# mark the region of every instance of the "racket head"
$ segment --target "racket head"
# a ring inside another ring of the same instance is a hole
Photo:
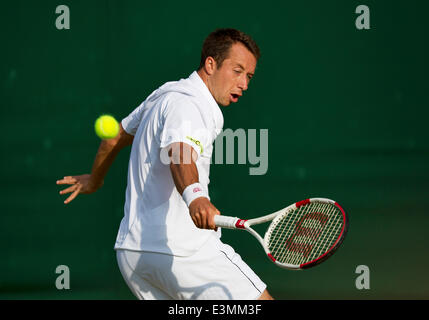
[[[347,233],[349,222],[348,216],[340,205],[336,202],[332,200],[324,198],[313,198],[298,202],[286,208],[273,219],[264,237],[264,246],[268,256],[274,263],[280,267],[293,270],[297,270],[306,269],[315,266],[328,259],[341,245]]]

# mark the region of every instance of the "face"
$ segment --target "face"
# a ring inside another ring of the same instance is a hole
[[[226,107],[232,103],[236,103],[243,93],[248,87],[250,80],[253,76],[255,71],[257,61],[253,54],[241,43],[236,43],[231,46],[228,57],[223,62],[220,68],[217,68],[216,63],[211,57],[207,58],[206,65],[206,69],[208,74],[207,83],[209,89],[218,104]]]

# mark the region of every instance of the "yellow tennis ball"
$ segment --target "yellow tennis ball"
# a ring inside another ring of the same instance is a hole
[[[110,139],[116,137],[119,132],[119,124],[114,117],[113,117],[109,115],[102,115],[96,120],[95,125],[95,131],[97,135],[98,136],[102,139]]]

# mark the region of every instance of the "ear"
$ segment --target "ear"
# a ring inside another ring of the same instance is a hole
[[[206,58],[205,63],[205,70],[207,74],[212,75],[215,71],[217,69],[217,65],[216,62],[213,57],[210,56]]]

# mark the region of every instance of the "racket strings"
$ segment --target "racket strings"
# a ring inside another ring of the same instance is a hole
[[[329,224],[325,227],[325,232],[321,235],[320,239],[315,247],[314,256],[317,257],[323,254],[328,251],[333,244],[332,240],[337,240],[338,236],[342,229],[342,216],[339,214],[335,215],[335,211],[336,207],[332,207],[330,213],[333,218],[331,220]]]
[[[313,202],[286,213],[273,224],[268,240],[268,246],[271,253],[276,260],[283,263],[298,265],[314,260],[327,252],[337,240],[341,232],[343,224],[342,214],[336,206],[329,203],[317,202]]]
[[[329,250],[329,249],[338,237],[338,230],[341,231],[342,227],[342,218],[340,214],[335,215],[336,207],[331,205],[330,208],[326,208],[328,211],[327,216],[331,217],[329,221],[326,225],[323,232],[317,242],[314,246],[314,250],[312,254],[313,258],[316,258],[322,255]]]
[[[336,211],[336,207],[332,206],[328,204],[319,204],[315,209],[316,212],[324,212],[328,218],[328,224],[326,220],[323,225],[315,226],[313,222],[313,227],[317,230],[319,227],[319,234],[314,238],[309,237],[307,241],[309,242],[309,249],[312,254],[302,255],[295,255],[293,263],[297,264],[301,264],[315,259],[324,254],[331,246],[336,240],[338,235],[332,232],[332,225],[335,225],[335,220],[341,216],[337,215],[334,215]],[[314,241],[316,243],[310,243]]]
[[[314,208],[315,212],[323,212],[327,215],[325,215],[331,223],[326,225],[327,220],[323,225],[315,226],[314,222],[313,224],[314,230],[318,230],[319,234],[315,237],[311,237],[307,238],[308,243],[307,244],[311,254],[303,255],[295,255],[294,260],[292,260],[294,264],[299,264],[314,260],[315,259],[326,252],[321,249],[326,248],[327,251],[333,242],[331,240],[336,240],[332,237],[332,233],[326,233],[326,229],[324,228],[329,228],[329,224],[332,224],[336,217],[331,215],[335,212],[335,207],[328,204],[319,204]],[[315,221],[312,215],[309,215],[309,219]],[[315,240],[317,241],[314,243],[310,243]],[[307,239],[303,239],[304,243]],[[327,236],[330,234],[331,237]]]
[[[280,260],[289,260],[291,264],[300,264],[299,261],[304,256],[308,256],[309,252],[312,249],[308,243],[306,243],[306,238],[311,239],[315,238],[316,229],[315,224],[318,222],[313,218],[313,214],[311,214],[311,207],[312,206],[308,205],[300,208],[301,212],[298,210],[297,214],[297,218],[302,217],[309,217],[306,221],[308,225],[308,229],[302,229],[306,227],[302,224],[295,226],[295,233],[298,227],[301,230],[312,230],[312,232],[306,232],[306,234],[301,236],[299,235],[293,238],[291,237],[286,240],[286,245],[281,247],[280,256]],[[321,204],[317,203],[314,206],[314,213],[320,210]],[[299,220],[295,223],[297,224],[302,220]]]
[[[291,230],[295,222],[294,219],[280,219],[274,227],[270,237],[270,245],[269,245],[271,253],[273,254],[274,253],[277,257],[277,254],[281,249],[283,247],[283,243],[286,241],[286,237],[288,236],[287,232],[278,232],[278,230]],[[288,211],[285,215],[289,214],[289,212]]]
[[[309,206],[305,206],[299,208],[294,217],[294,219],[281,219],[276,227],[275,231],[273,234],[276,240],[276,244],[272,249],[272,253],[275,258],[279,261],[283,263],[287,261],[292,264],[300,255],[295,253],[300,249],[304,249],[302,243],[299,249],[296,242],[290,241],[288,244],[288,240],[291,239],[294,227],[298,222],[299,216],[308,213],[309,209]]]

